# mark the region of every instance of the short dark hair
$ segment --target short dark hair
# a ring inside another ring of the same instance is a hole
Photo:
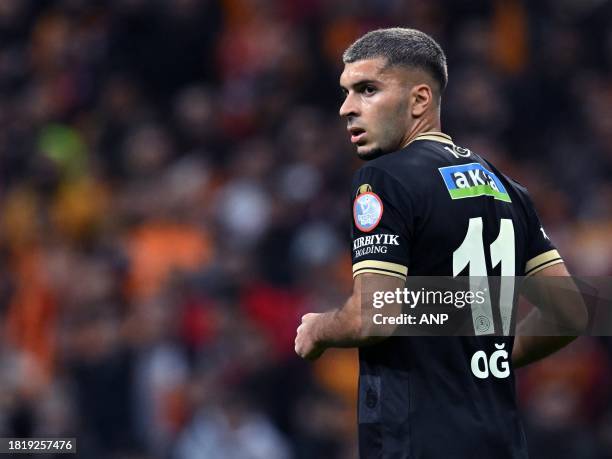
[[[439,85],[440,94],[445,89],[448,79],[446,57],[441,47],[432,37],[416,29],[402,28],[386,28],[368,32],[348,47],[342,56],[345,64],[367,59],[382,57],[387,59],[389,66],[399,65],[425,70]]]

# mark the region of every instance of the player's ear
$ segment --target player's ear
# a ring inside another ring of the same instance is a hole
[[[432,90],[430,86],[426,84],[416,84],[411,90],[411,101],[412,99],[411,113],[414,118],[420,117],[430,108],[433,103],[433,95]]]

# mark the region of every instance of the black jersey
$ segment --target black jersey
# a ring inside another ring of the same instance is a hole
[[[354,276],[370,272],[405,278],[410,276],[520,276],[532,274],[562,260],[541,226],[526,189],[502,174],[483,158],[467,149],[454,145],[450,137],[440,133],[423,133],[401,150],[370,161],[355,174],[352,187],[353,221],[352,251]],[[489,336],[496,325],[507,330],[510,316],[496,321],[490,316],[490,326],[466,337],[391,337],[378,344],[359,348],[360,370],[358,413],[360,454],[362,458],[527,458],[527,449],[515,402],[514,375],[509,362],[513,343],[512,336]],[[473,363],[475,355],[488,361],[484,368]]]

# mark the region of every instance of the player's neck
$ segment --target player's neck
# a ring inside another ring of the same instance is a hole
[[[417,119],[407,134],[402,145],[402,148],[406,146],[411,142],[418,136],[424,133],[431,132],[441,132],[441,125],[439,117],[435,119],[424,119],[426,118]]]

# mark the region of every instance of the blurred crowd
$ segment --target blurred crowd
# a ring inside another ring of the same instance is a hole
[[[79,457],[123,459],[267,458],[354,458],[357,362],[355,351],[330,351],[314,365],[300,361],[293,353],[294,332],[302,313],[339,306],[351,289],[349,184],[358,165],[339,116],[341,53],[353,40],[372,28],[400,25],[419,28],[433,35],[447,52],[450,81],[443,99],[443,131],[528,187],[545,227],[575,275],[612,276],[612,2],[601,0],[490,1],[478,0],[107,0],[1,0],[0,5],[0,437],[77,436]],[[550,359],[519,372],[518,392],[533,458],[612,458],[612,340],[605,338],[583,338]]]

